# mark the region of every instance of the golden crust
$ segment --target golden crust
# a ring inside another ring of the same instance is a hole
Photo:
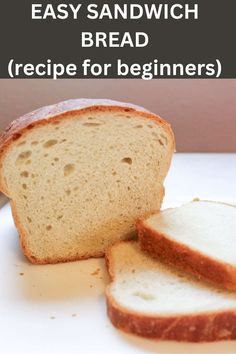
[[[129,333],[148,338],[158,340],[171,340],[187,342],[208,342],[224,340],[231,340],[236,339],[236,309],[211,312],[205,312],[197,314],[176,315],[170,316],[147,315],[146,313],[138,312],[133,311],[118,304],[112,295],[111,288],[113,282],[115,282],[115,276],[113,260],[111,251],[112,247],[110,247],[106,252],[106,262],[111,281],[106,290],[107,310],[108,315],[113,325],[119,329]]]
[[[175,241],[169,238],[168,235],[163,234],[149,227],[145,223],[145,219],[140,219],[137,224],[138,235],[141,249],[153,257],[158,259],[167,264],[175,266],[184,271],[191,273],[197,277],[212,283],[216,286],[231,290],[236,290],[236,268],[229,264],[218,261]]]
[[[224,340],[231,340],[236,339],[236,310],[213,313],[204,313],[192,315],[174,316],[149,316],[145,314],[131,312],[127,309],[123,308],[116,303],[113,298],[108,289],[106,294],[107,300],[107,309],[109,318],[115,327],[126,332],[135,334],[144,337],[159,340],[171,340],[187,342],[208,342]]]

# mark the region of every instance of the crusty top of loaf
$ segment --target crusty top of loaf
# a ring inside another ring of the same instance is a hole
[[[72,111],[78,111],[82,110],[102,106],[109,107],[118,107],[131,108],[132,110],[143,111],[149,112],[147,110],[141,107],[131,104],[105,99],[83,99],[72,99],[65,101],[60,102],[56,104],[51,105],[42,107],[38,109],[28,113],[14,120],[6,129],[0,136],[0,151],[7,140],[20,131],[32,124],[44,120],[48,120]]]
[[[173,145],[173,151],[175,146],[174,134],[173,133],[170,124],[155,114],[140,106],[129,103],[127,103],[106,99],[92,99],[83,98],[79,99],[72,99],[48,106],[45,106],[34,111],[26,114],[13,121],[0,136],[0,191],[5,191],[1,181],[1,166],[4,155],[12,143],[21,137],[24,132],[31,129],[37,125],[43,124],[47,124],[47,122],[56,120],[62,118],[66,118],[66,116],[71,116],[72,113],[76,114],[94,110],[101,111],[113,110],[118,111],[126,111],[132,113],[138,113],[149,119],[157,121],[161,125],[167,130],[171,138]]]

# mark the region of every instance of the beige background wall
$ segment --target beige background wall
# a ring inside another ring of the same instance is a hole
[[[109,98],[136,103],[142,105],[165,118],[172,124],[176,137],[178,151],[208,152],[236,152],[236,80],[155,80],[151,81],[135,80],[56,80],[11,80],[0,80],[0,127],[4,128],[11,120],[27,112],[35,109],[43,105],[51,104],[65,99],[78,97]]]

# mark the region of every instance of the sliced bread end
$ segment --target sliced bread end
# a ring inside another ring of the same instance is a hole
[[[147,255],[140,250],[137,242],[133,241],[118,243],[107,251],[106,257],[108,269],[111,277],[111,282],[106,291],[108,315],[114,326],[126,332],[158,340],[171,340],[189,342],[206,342],[223,340],[236,339],[236,299],[235,294],[208,286],[178,272],[169,269]]]
[[[141,249],[153,257],[158,259],[166,263],[177,267],[198,277],[210,282],[219,287],[231,290],[236,290],[236,259],[234,250],[236,246],[236,206],[223,203],[207,201],[195,200],[192,202],[184,205],[178,208],[168,209],[138,221],[137,226]]]

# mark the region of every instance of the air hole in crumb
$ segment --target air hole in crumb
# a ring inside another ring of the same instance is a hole
[[[43,157],[48,157],[50,155],[47,153],[43,155],[45,156]]]
[[[160,139],[158,139],[159,144],[162,146],[164,146],[164,144],[162,140]]]
[[[165,144],[166,146],[168,141],[167,138],[164,134],[160,134],[160,137],[164,140]]]
[[[130,165],[132,164],[132,159],[130,157],[126,157],[122,159],[121,162],[126,163]]]
[[[148,125],[148,127],[152,129],[154,127],[152,125]]]
[[[29,217],[27,217],[28,222],[31,223],[32,221],[33,220]]]
[[[21,153],[20,153],[17,158],[16,162],[19,163],[23,162],[31,156],[32,152],[30,151],[25,151]]]
[[[74,191],[77,191],[78,189],[78,187],[74,187]]]
[[[91,127],[99,126],[105,124],[102,122],[96,122],[98,123],[94,122],[91,122],[87,123],[83,123],[84,126]]]
[[[25,151],[21,152],[19,156],[18,155],[18,159],[24,159],[22,160],[27,159],[29,158],[32,153],[32,151],[28,150],[29,151]]]
[[[71,193],[71,191],[70,190],[66,190],[66,194],[69,196]]]
[[[68,164],[64,166],[64,176],[68,176],[72,173],[73,173],[75,169],[75,165],[73,164]]]
[[[95,118],[91,116],[86,119],[90,120],[93,120]]]
[[[22,188],[26,190],[27,189],[27,185],[26,184],[22,184]]]
[[[57,220],[59,220],[63,218],[63,215],[59,215],[57,218]]]
[[[143,125],[136,125],[135,128],[143,128]]]
[[[156,298],[151,294],[149,294],[145,292],[139,291],[137,291],[132,294],[132,295],[136,296],[142,299],[143,300],[153,300]]]
[[[23,197],[26,201],[27,200],[27,196],[25,195],[23,195]]]
[[[46,230],[50,231],[52,228],[52,226],[51,225],[47,225],[46,228]]]
[[[26,141],[23,141],[19,143],[16,145],[19,146],[25,145]]]
[[[112,171],[112,175],[114,176],[118,174],[117,173],[116,171]]]
[[[63,139],[59,142],[62,143],[67,141],[67,139]]]
[[[41,200],[44,200],[44,198],[45,197],[41,196]]]
[[[26,179],[29,175],[28,171],[25,171],[21,172],[20,176],[22,177],[26,177]]]
[[[37,141],[33,141],[32,140],[31,145],[36,146],[34,145],[38,145],[39,142]]]
[[[128,185],[127,189],[130,191],[131,189]]]
[[[44,149],[45,148],[49,148],[57,144],[59,142],[55,139],[50,139],[52,140],[49,140],[43,144]]]
[[[26,165],[32,164],[31,163],[32,161],[30,159],[26,161]]]
[[[53,159],[55,160],[53,161],[58,162],[59,160],[59,158],[57,157]]]

